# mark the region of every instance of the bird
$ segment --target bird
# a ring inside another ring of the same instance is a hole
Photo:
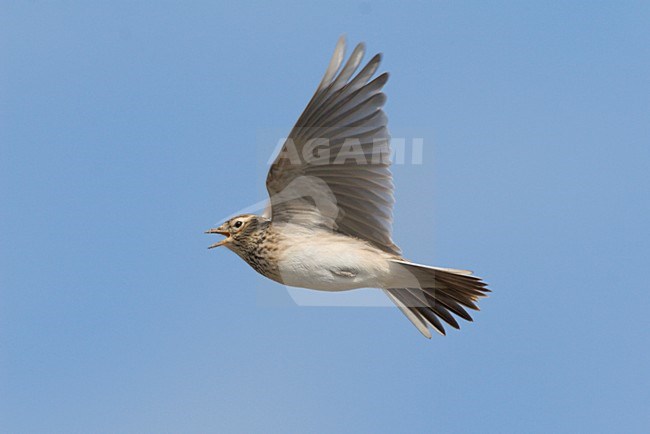
[[[459,330],[457,318],[473,321],[467,310],[479,310],[477,302],[491,292],[486,283],[470,271],[424,265],[407,260],[392,239],[393,185],[390,167],[390,138],[384,106],[386,99],[383,89],[389,77],[386,71],[374,77],[382,58],[381,53],[375,55],[358,71],[365,54],[365,44],[358,43],[344,64],[346,39],[340,36],[326,71],[314,94],[284,142],[270,168],[266,180],[269,199],[262,215],[248,214],[238,215],[205,232],[226,237],[207,248],[223,246],[235,253],[260,274],[280,284],[322,291],[345,291],[363,288],[381,289],[423,335],[430,339],[432,329],[445,336],[445,324]]]

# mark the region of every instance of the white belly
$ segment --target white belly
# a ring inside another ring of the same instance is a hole
[[[326,291],[340,291],[368,287],[382,287],[389,272],[389,266],[381,252],[360,241],[339,235],[317,233],[306,237],[304,233],[295,238],[295,242],[288,241],[289,247],[285,249],[279,262],[279,269],[282,282],[286,285]]]

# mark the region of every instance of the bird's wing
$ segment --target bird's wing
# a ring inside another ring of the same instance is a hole
[[[315,93],[294,127],[269,171],[266,183],[271,203],[270,213],[273,221],[292,222],[311,227],[320,226],[365,240],[387,252],[399,254],[399,249],[391,239],[393,187],[390,165],[389,135],[386,116],[382,110],[386,97],[382,91],[389,74],[384,73],[371,80],[380,63],[381,55],[377,54],[355,75],[365,51],[364,44],[357,45],[344,65],[345,39],[340,37],[327,70]]]

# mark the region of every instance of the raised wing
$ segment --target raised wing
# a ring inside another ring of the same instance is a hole
[[[272,221],[292,222],[310,227],[319,226],[365,240],[387,252],[399,254],[399,249],[391,240],[393,193],[392,175],[389,168],[390,162],[389,133],[387,129],[387,118],[382,109],[387,97],[381,92],[389,74],[384,73],[370,81],[380,63],[381,55],[377,54],[355,75],[364,54],[364,44],[357,45],[343,67],[345,40],[340,37],[327,70],[315,93],[297,122],[269,171],[266,184],[270,197]]]

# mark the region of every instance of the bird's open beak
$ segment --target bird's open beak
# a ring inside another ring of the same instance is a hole
[[[226,238],[209,246],[208,249],[210,249],[218,247],[227,243],[230,237],[230,233],[220,227],[221,228],[213,228],[206,231],[204,232],[207,234],[218,234],[226,236]]]

